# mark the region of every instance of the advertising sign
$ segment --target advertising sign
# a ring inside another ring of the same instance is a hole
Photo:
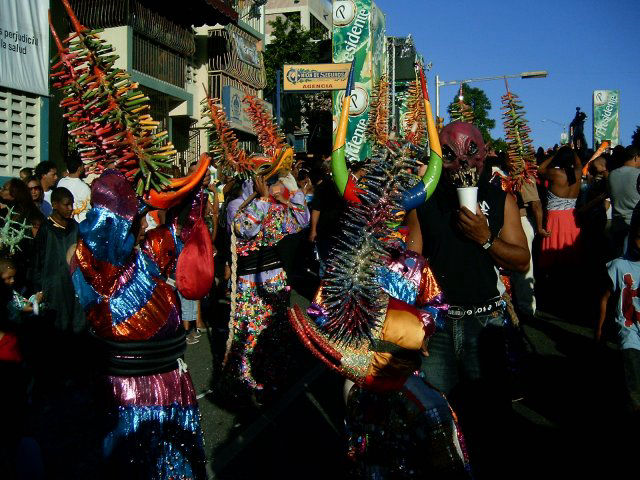
[[[238,57],[241,61],[250,65],[257,68],[261,68],[259,53],[257,49],[255,44],[234,32],[232,32],[231,35],[234,40]]]
[[[593,131],[594,149],[604,140],[609,140],[612,148],[619,144],[619,90],[595,90],[593,93]]]
[[[48,95],[49,43],[48,16],[49,0],[0,0],[0,86],[41,95]]]
[[[251,134],[255,134],[250,117],[245,110],[247,104],[243,100],[245,96],[244,92],[232,86],[226,85],[222,91],[222,102],[224,111],[231,127]],[[265,107],[268,112],[272,113],[273,109],[271,103],[259,100]]]
[[[347,163],[360,162],[371,156],[371,143],[366,137],[369,109],[372,93],[383,72],[386,71],[385,18],[372,0],[334,0],[333,5],[333,63],[354,63],[355,72],[354,79],[355,83],[349,113],[349,123],[347,131],[346,153]],[[340,112],[344,91],[334,91],[333,99],[334,134]]]
[[[350,63],[342,63],[332,64],[284,65],[284,91],[329,90],[345,90],[351,65]]]

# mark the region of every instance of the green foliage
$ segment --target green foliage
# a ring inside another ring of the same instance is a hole
[[[473,124],[479,128],[482,133],[485,143],[491,140],[490,130],[495,127],[495,120],[491,119],[488,115],[491,108],[491,103],[484,91],[479,88],[471,87],[464,83],[462,88],[464,103],[471,107],[474,119]],[[457,105],[459,100],[459,94],[457,93],[449,105],[447,110],[450,116],[456,114]]]
[[[633,134],[632,135],[632,145],[639,147],[640,147],[640,125],[638,126],[636,126],[636,128]]]
[[[275,91],[276,71],[282,70],[284,64],[304,64],[317,63],[321,55],[321,45],[320,40],[324,39],[327,33],[321,28],[306,30],[299,23],[284,17],[278,17],[273,21],[269,22],[272,28],[272,42],[266,46],[264,53],[264,59],[267,81],[267,92]]]
[[[331,48],[330,43],[327,47],[327,30],[319,27],[305,30],[295,18],[278,17],[270,23],[272,30],[272,42],[266,46],[264,53],[264,59],[267,81],[267,86],[265,90],[265,98],[271,98],[275,92],[276,70],[282,70],[285,64],[310,64],[326,62],[327,53],[326,49]],[[330,92],[317,92],[305,94],[298,93],[282,95],[282,131],[289,133],[301,128],[306,128],[310,135],[308,147],[309,151],[330,151],[331,140],[331,99]]]
[[[500,137],[496,139],[492,139],[490,146],[491,148],[497,152],[504,152],[506,153],[508,149],[508,145],[506,141],[501,137]]]

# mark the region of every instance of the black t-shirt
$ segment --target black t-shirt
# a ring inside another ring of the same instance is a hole
[[[439,284],[443,291],[446,302],[455,305],[480,305],[500,295],[504,290],[495,264],[489,253],[476,243],[463,235],[456,226],[457,212],[459,205],[455,191],[439,183],[432,198],[417,209],[423,240],[423,255],[427,258]],[[492,234],[497,237],[504,223],[504,209],[506,194],[500,189],[487,183],[479,185],[478,200],[484,213],[487,217]]]
[[[338,232],[338,226],[341,214],[344,207],[344,200],[339,194],[331,178],[327,177],[315,189],[313,200],[309,206],[310,210],[315,210],[320,211],[320,215],[317,226],[317,236],[323,239],[328,239]]]

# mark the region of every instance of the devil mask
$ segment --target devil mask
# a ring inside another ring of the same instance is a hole
[[[478,178],[482,172],[484,162],[487,152],[480,130],[472,124],[457,121],[449,124],[443,128],[439,136],[442,147],[443,159],[443,171],[446,177],[457,186],[472,186],[470,185],[462,185],[462,178]]]

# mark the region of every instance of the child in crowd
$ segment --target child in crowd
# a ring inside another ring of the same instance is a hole
[[[35,256],[33,285],[38,290],[42,290],[47,300],[47,314],[51,316],[56,331],[60,333],[83,333],[86,329],[86,323],[83,310],[76,298],[67,261],[67,256],[77,241],[78,235],[78,224],[72,217],[74,200],[73,196],[69,190],[63,187],[54,188],[51,196],[52,206],[52,215],[42,224],[34,241],[35,247]]]
[[[20,323],[20,318],[23,313],[32,313],[38,316],[43,297],[43,292],[38,292],[27,299],[15,290],[15,279],[17,272],[16,264],[11,259],[0,259],[0,275],[4,285],[8,289],[12,291],[12,296],[7,306],[9,322]]]
[[[615,320],[619,327],[618,342],[622,353],[625,379],[631,410],[635,416],[640,415],[640,297],[640,224],[640,218],[634,218],[631,224],[626,253],[607,264],[610,283],[607,290],[601,298],[600,315],[595,334],[596,341],[600,341],[602,337],[602,329],[606,317],[608,301],[613,293],[616,301]]]

